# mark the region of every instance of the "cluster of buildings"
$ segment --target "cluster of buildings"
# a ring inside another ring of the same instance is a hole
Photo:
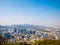
[[[35,42],[33,41],[38,40],[49,39],[54,40],[60,40],[60,31],[45,31],[43,30],[39,31],[41,30],[31,29],[27,29],[21,28],[23,29],[19,28],[0,28],[0,35],[3,36],[7,41],[8,39],[8,43],[13,42],[13,43],[18,42]]]

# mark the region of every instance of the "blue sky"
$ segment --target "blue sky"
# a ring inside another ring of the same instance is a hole
[[[59,4],[60,1],[58,0],[0,0],[0,25],[5,25],[18,24],[33,24],[37,25],[50,26],[60,26],[60,12],[59,14],[60,10],[60,2]]]

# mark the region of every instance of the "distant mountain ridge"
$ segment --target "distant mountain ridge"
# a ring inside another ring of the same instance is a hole
[[[48,30],[60,30],[60,29],[51,27],[47,27],[38,25],[27,24],[23,24],[19,25],[15,24],[16,25],[10,25],[4,26],[0,25],[0,28],[10,28],[8,27],[13,28],[21,28],[25,29],[23,28],[30,29],[34,29],[41,30],[39,29]]]

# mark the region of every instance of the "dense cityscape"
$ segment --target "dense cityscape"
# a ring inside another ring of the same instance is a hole
[[[47,27],[38,26],[34,25],[25,24],[23,25],[18,25],[4,26],[0,26],[0,36],[3,36],[8,42],[6,43],[12,43],[21,42],[25,42],[32,43],[36,41],[34,40],[45,40],[43,39],[52,40],[60,40],[60,30],[58,29],[54,30],[53,28],[51,29],[46,29]],[[40,29],[40,27],[41,27],[41,28]]]
[[[0,0],[0,45],[60,45],[60,0]]]

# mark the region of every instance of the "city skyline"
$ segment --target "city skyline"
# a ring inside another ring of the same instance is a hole
[[[0,0],[0,25],[5,25],[18,24],[33,24],[37,25],[50,26],[60,26],[60,12],[59,14],[60,10],[60,2],[59,4],[60,1],[58,0],[17,0],[19,1],[15,0]]]

